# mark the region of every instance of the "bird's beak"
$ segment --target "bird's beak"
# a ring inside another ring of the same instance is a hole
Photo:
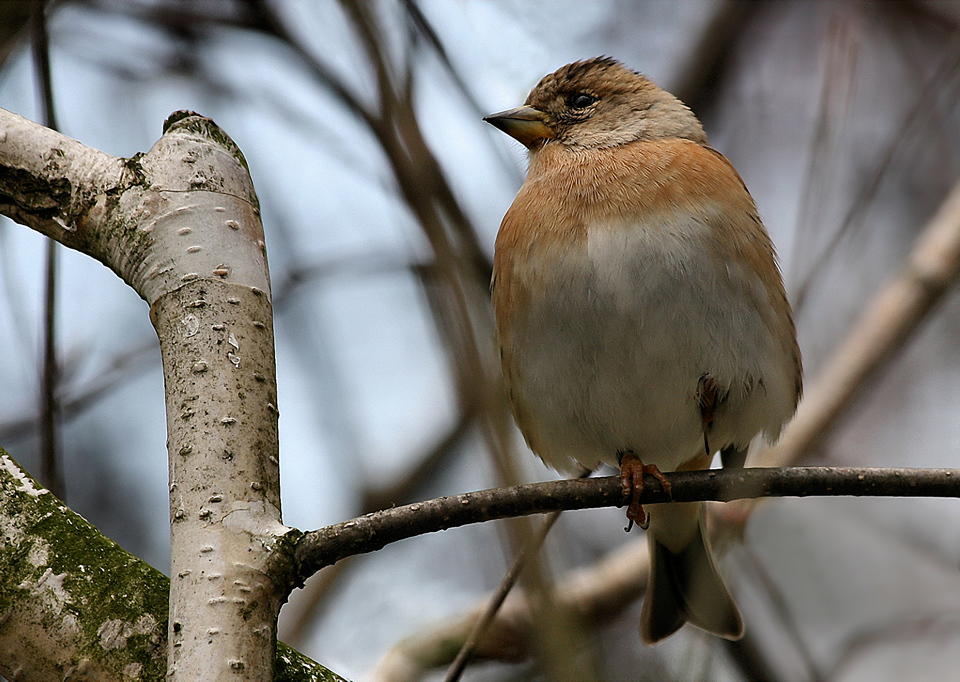
[[[546,124],[546,113],[528,105],[485,116],[483,120],[493,125],[514,138],[530,149],[544,140],[557,138],[554,130]]]

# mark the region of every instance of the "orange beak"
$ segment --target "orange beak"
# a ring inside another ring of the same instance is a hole
[[[546,124],[546,113],[529,106],[523,106],[486,116],[483,120],[493,125],[517,140],[528,148],[532,148],[545,140],[557,138],[554,130]]]

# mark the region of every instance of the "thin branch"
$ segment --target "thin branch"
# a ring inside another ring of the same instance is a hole
[[[757,585],[764,591],[765,597],[774,617],[779,623],[782,630],[793,646],[796,654],[805,667],[806,679],[812,682],[823,682],[824,678],[819,668],[815,657],[804,639],[799,627],[794,613],[792,613],[786,598],[776,581],[767,569],[760,557],[753,550],[748,543],[744,543],[743,548],[745,559],[742,563],[755,577],[753,583]]]
[[[544,521],[536,534],[534,546],[521,550],[491,596],[483,612],[476,620],[446,674],[444,682],[457,682],[461,677],[467,664],[474,654],[479,643],[496,617],[500,609],[516,583],[525,565],[529,553],[539,551],[548,534],[560,516],[561,512],[552,512]]]
[[[742,677],[745,682],[766,682],[779,678],[771,668],[768,658],[759,648],[755,637],[748,631],[747,635],[739,640],[732,641],[728,640],[720,640],[720,644],[735,663]]]
[[[525,546],[517,553],[511,566],[503,577],[480,615],[476,620],[446,674],[445,682],[457,682],[462,675],[468,662],[473,656],[511,591],[516,584],[527,562],[528,556],[539,552],[549,533],[563,512],[557,511],[547,516],[532,539],[532,544]],[[589,477],[591,472],[584,468],[577,478],[584,479]]]
[[[420,7],[417,0],[401,0],[401,4],[408,15],[408,19],[416,31],[416,36],[422,38],[435,55],[443,69],[458,92],[468,103],[478,119],[491,112],[479,103],[479,101],[451,58],[438,33]],[[488,134],[488,140],[498,139],[497,143],[489,145],[500,163],[501,169],[518,187],[522,182],[524,175],[517,166],[515,152],[495,136],[492,127]]]
[[[511,451],[506,401],[492,366],[495,356],[489,343],[491,321],[487,290],[492,268],[477,239],[477,233],[456,198],[437,159],[426,143],[412,104],[412,73],[398,74],[382,46],[383,29],[374,10],[369,5],[341,0],[341,7],[351,20],[376,75],[380,105],[379,124],[372,127],[391,165],[400,193],[418,220],[434,252],[442,292],[431,300],[439,324],[451,346],[460,409],[464,412],[479,408],[483,434],[502,485],[514,485],[521,480]],[[536,636],[546,669],[565,669],[566,677],[589,676],[588,671],[572,672],[585,663],[570,656],[568,622],[553,610],[552,584],[541,558],[531,554],[522,577],[541,625]],[[508,537],[515,549],[533,544],[534,530],[524,522],[508,524]]]
[[[65,383],[60,385],[59,417],[65,424],[95,406],[99,401],[109,396],[128,382],[139,376],[144,372],[157,366],[159,357],[157,340],[155,336],[144,341],[135,347],[120,352],[91,373],[93,378],[80,385]],[[37,427],[38,415],[32,413],[0,421],[0,441],[5,443],[24,438],[33,433]],[[67,363],[64,375],[70,375],[70,363]]]
[[[56,317],[58,254],[59,245],[53,240],[48,238],[46,242],[43,314],[43,348],[39,419],[41,469],[44,485],[60,499],[66,502],[65,491],[65,483],[61,459],[62,455],[58,450],[58,428],[61,411],[59,392],[61,372],[58,360],[56,324]]]
[[[564,480],[493,489],[434,499],[381,511],[307,533],[299,540],[296,552],[297,574],[301,581],[321,568],[348,556],[375,551],[402,539],[479,522],[547,512],[623,505],[620,477]],[[647,504],[669,502],[724,501],[770,497],[845,496],[912,497],[960,497],[960,469],[797,467],[793,468],[753,468],[726,471],[714,470],[665,473],[673,489],[669,497],[653,477],[646,477],[641,502]]]
[[[803,277],[795,288],[794,309],[798,311],[803,308],[812,287],[822,279],[821,275],[838,252],[838,247],[843,240],[861,227],[866,217],[867,212],[897,158],[911,141],[916,139],[917,131],[930,127],[937,112],[936,101],[947,93],[947,98],[956,86],[955,76],[960,66],[960,34],[956,34],[943,51],[943,59],[918,93],[915,103],[904,116],[897,130],[887,138],[889,142],[873,168],[872,172],[851,203],[841,222],[827,244],[816,256],[806,273],[801,273],[797,267],[794,276]],[[815,224],[815,219],[806,220],[802,215],[797,224]],[[803,203],[805,207],[813,201],[805,199]],[[807,175],[813,175],[813,165]],[[829,193],[833,189],[823,190]]]
[[[646,587],[650,558],[644,541],[627,542],[594,564],[568,573],[559,580],[554,591],[558,610],[573,615],[578,623],[589,629],[610,621],[642,595]],[[478,605],[423,632],[414,634],[397,643],[378,663],[370,678],[383,682],[412,682],[422,679],[425,672],[451,663],[455,648],[464,642],[487,606],[486,598]],[[535,625],[526,593],[521,591],[510,595],[474,651],[473,660],[483,659],[515,663],[525,660],[531,655],[530,631]]]
[[[795,229],[796,234],[804,235],[806,245],[813,244],[813,248],[797,248],[793,250],[790,274],[801,279],[799,286],[791,287],[794,315],[799,315],[812,285],[819,280],[816,276],[835,253],[857,207],[867,208],[874,195],[862,192],[847,214],[847,218],[828,240],[829,244],[819,253],[807,253],[818,250],[822,240],[821,231],[831,223],[826,217],[830,197],[836,196],[835,166],[841,159],[848,162],[848,155],[838,152],[839,142],[850,126],[852,104],[856,87],[857,65],[860,38],[844,13],[839,13],[831,20],[821,75],[821,88],[816,119],[810,144],[809,159],[804,177]],[[888,148],[886,159],[874,173],[872,185],[876,188],[893,160],[902,135],[896,135]],[[811,265],[805,265],[808,259],[813,261]]]
[[[60,369],[57,356],[56,320],[58,245],[54,240],[48,238],[46,245],[43,314],[43,347],[39,415],[40,456],[43,483],[60,499],[65,501],[65,482],[57,444],[57,434],[60,411],[59,397]],[[32,51],[40,93],[44,126],[58,131],[55,111],[49,54],[49,45],[45,12],[46,2],[37,2],[33,22]]]
[[[712,15],[698,36],[692,42],[683,65],[670,87],[670,91],[700,116],[710,106],[717,92],[718,81],[727,65],[735,43],[743,34],[744,28],[759,7],[753,3],[727,0],[712,4]]]
[[[778,443],[757,457],[757,463],[767,466],[784,466],[794,463],[816,446],[861,392],[863,385],[905,345],[936,305],[953,286],[960,272],[960,183],[957,183],[921,234],[898,275],[880,290],[818,375],[816,383],[809,388],[795,416],[785,429]]]

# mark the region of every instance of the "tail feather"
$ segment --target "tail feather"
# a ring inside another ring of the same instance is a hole
[[[718,570],[703,531],[703,512],[697,515],[697,523],[684,546],[675,552],[657,539],[658,533],[647,533],[651,556],[650,575],[640,621],[640,637],[645,644],[653,644],[669,636],[687,622],[715,635],[732,640],[738,639],[743,635],[744,627],[737,607]]]

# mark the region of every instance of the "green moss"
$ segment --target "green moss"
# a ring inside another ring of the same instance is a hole
[[[27,475],[21,476],[7,468],[0,469],[0,613],[17,613],[17,599],[24,595],[20,585],[62,580],[62,594],[68,596],[63,610],[75,617],[81,632],[78,657],[96,661],[109,670],[119,671],[132,663],[141,664],[140,680],[164,680],[165,672],[169,580],[164,575],[124,550],[48,492],[38,495],[41,486]],[[297,652],[278,643],[276,658],[277,671],[276,680],[284,682],[321,680],[335,682],[343,679]],[[55,632],[65,613],[48,609],[50,630]],[[0,447],[0,456],[9,457]]]
[[[249,172],[249,168],[242,152],[233,140],[211,119],[190,111],[183,110],[172,113],[165,121],[163,127],[164,135],[182,131],[212,142],[229,152],[242,167]]]
[[[166,623],[168,581],[164,575],[125,551],[81,517],[65,507],[50,492],[37,497],[25,492],[24,485],[28,480],[36,490],[42,487],[30,478],[17,480],[4,470],[0,470],[0,505],[4,519],[16,519],[15,528],[0,546],[0,613],[17,606],[13,603],[22,592],[18,585],[62,580],[62,593],[67,597],[63,612],[74,615],[83,635],[79,639],[79,656],[102,662],[108,669],[119,670],[133,662],[142,665],[142,679],[162,679],[165,671]],[[118,632],[130,632],[123,645],[106,650],[101,644],[101,627],[108,621],[118,621]],[[64,614],[51,609],[48,614],[50,630],[55,632]]]
[[[275,682],[345,682],[344,679],[295,650],[281,643],[278,643],[275,658],[275,673],[274,678]]]

